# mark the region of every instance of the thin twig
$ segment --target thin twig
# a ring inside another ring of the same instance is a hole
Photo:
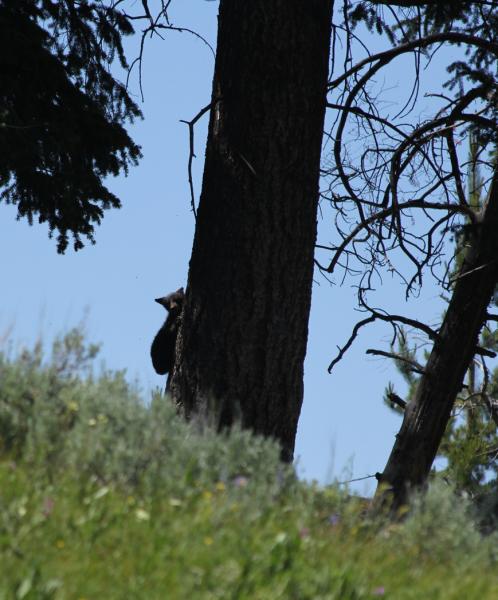
[[[404,356],[395,353],[374,349],[367,349],[366,354],[372,355],[376,355],[394,359],[394,360],[404,362],[410,366],[412,371],[417,373],[421,375],[425,375],[425,371],[421,365],[417,362]]]
[[[365,480],[371,478],[376,478],[376,475],[374,474],[372,475],[368,475],[363,477],[355,478],[350,480],[338,482],[335,483],[338,485],[346,485],[350,483]]]
[[[194,118],[190,121],[184,120],[180,120],[180,122],[187,124],[189,128],[189,143],[190,147],[189,151],[188,170],[188,177],[191,199],[191,205],[194,216],[196,219],[197,215],[195,203],[195,197],[193,181],[192,170],[193,158],[195,158],[194,139],[194,127],[196,123],[204,114],[210,110],[212,104],[210,103],[200,110]]]

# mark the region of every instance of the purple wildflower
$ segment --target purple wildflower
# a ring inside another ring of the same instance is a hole
[[[385,595],[385,588],[382,586],[378,586],[380,587],[375,588],[372,593],[375,596],[381,596]]]
[[[328,523],[333,527],[338,525],[340,521],[340,517],[339,514],[335,513],[332,513],[328,518]]]
[[[46,497],[44,501],[42,510],[42,514],[46,517],[48,518],[48,516],[52,513],[55,503],[53,499],[49,497]]]
[[[247,480],[249,479],[244,476],[241,475],[234,478],[233,483],[236,487],[242,488],[247,486],[249,481]]]

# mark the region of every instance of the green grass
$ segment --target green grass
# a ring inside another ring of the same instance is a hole
[[[323,487],[298,481],[291,470],[280,466],[276,446],[238,430],[220,437],[203,423],[185,424],[166,400],[157,396],[146,406],[138,390],[126,383],[123,373],[91,372],[96,349],[86,348],[80,334],[75,330],[59,341],[50,359],[44,359],[42,346],[14,357],[0,353],[0,599],[216,599],[361,599],[368,598],[465,600],[498,598],[497,536],[482,537],[473,524],[466,501],[439,485],[414,502],[414,510],[403,522],[393,525],[366,518],[364,503],[331,486]]]

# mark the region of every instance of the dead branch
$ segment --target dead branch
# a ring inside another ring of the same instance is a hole
[[[370,323],[380,320],[390,323],[393,327],[396,338],[397,332],[397,323],[401,323],[408,326],[421,330],[434,342],[438,340],[438,333],[425,324],[417,320],[400,315],[383,314],[367,306],[363,301],[359,300],[366,309],[372,313],[370,316],[356,323],[353,329],[351,336],[343,347],[338,347],[338,354],[329,365],[328,372],[330,373],[336,364],[341,360],[356,338],[361,328]],[[369,350],[366,352],[372,354],[375,352]],[[418,368],[423,370],[419,364]],[[379,353],[382,351],[376,351]]]
[[[395,58],[405,53],[418,49],[425,48],[432,45],[446,42],[457,44],[464,44],[480,48],[498,56],[498,44],[479,38],[479,37],[458,32],[446,32],[426,36],[422,38],[405,43],[386,51],[371,55],[360,61],[340,76],[329,83],[328,88],[333,89],[352,76],[359,72],[363,67],[376,61],[380,63],[386,64]],[[375,68],[375,72],[379,69]]]
[[[393,392],[388,392],[387,395],[386,395],[389,401],[398,406],[405,411],[407,404],[408,403],[395,393]]]
[[[418,374],[423,375],[425,374],[425,371],[422,365],[421,365],[416,361],[405,356],[396,353],[390,352],[374,349],[367,349],[366,354],[385,357],[389,358],[406,363],[410,366],[410,370]]]
[[[189,148],[188,171],[188,177],[191,200],[192,211],[196,219],[197,216],[195,202],[195,197],[192,172],[193,159],[197,156],[195,155],[194,136],[194,127],[198,120],[207,112],[211,109],[212,105],[211,103],[200,110],[194,118],[190,121],[184,120],[179,121],[188,125],[189,131]]]

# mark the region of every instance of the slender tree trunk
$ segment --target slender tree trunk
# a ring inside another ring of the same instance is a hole
[[[455,399],[463,384],[465,374],[475,353],[480,331],[486,321],[487,310],[498,282],[498,169],[495,170],[487,204],[468,241],[469,245],[437,340],[432,349],[424,374],[419,381],[415,396],[406,408],[402,425],[384,471],[379,478],[380,482],[377,494],[377,502],[387,504],[394,510],[406,502],[406,495],[409,489],[421,486],[426,481],[448,422]]]
[[[283,458],[291,461],[303,393],[303,366],[307,340],[316,228],[320,157],[325,108],[331,26],[331,0],[222,0],[220,4],[217,51],[204,175],[186,293],[186,301],[177,347],[177,357],[170,390],[187,415],[205,410],[223,427],[236,421],[258,433],[276,438],[281,444]]]

